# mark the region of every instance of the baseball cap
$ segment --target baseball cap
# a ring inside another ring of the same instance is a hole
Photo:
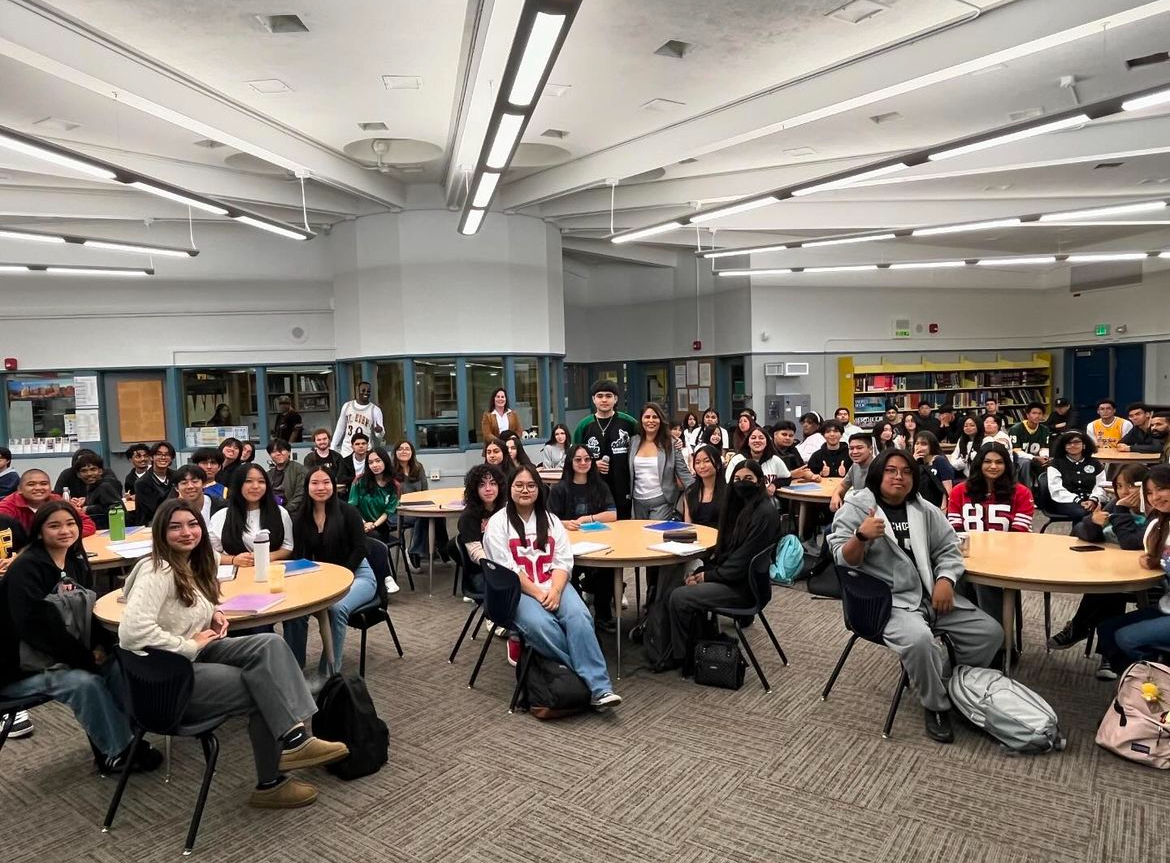
[[[1071,406],[1071,402],[1067,398],[1061,397],[1055,400],[1054,407],[1062,407]]]

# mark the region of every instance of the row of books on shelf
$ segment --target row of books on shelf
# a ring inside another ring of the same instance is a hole
[[[854,376],[854,392],[891,392],[925,390],[942,390],[987,387],[991,388],[1044,385],[1048,384],[1049,372],[1045,369],[1013,370],[970,372],[924,372],[893,374],[885,373]]]
[[[944,404],[948,404],[960,411],[981,409],[989,399],[996,399],[1002,408],[1005,404],[1022,406],[1034,401],[1045,405],[1047,411],[1047,389],[1039,387],[1018,387],[981,390],[963,390],[947,393],[926,392],[922,393],[903,393],[887,396],[857,396],[854,400],[854,414],[881,414],[888,404],[892,404],[900,411],[915,411],[923,400],[929,401],[935,409]]]
[[[322,376],[296,375],[268,375],[268,391],[284,394],[292,394],[294,390],[293,385],[295,379],[296,385],[296,391],[301,393],[328,392],[329,388],[329,381]]]

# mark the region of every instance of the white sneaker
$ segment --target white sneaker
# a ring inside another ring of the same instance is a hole
[[[608,691],[598,696],[591,699],[591,706],[599,711],[604,711],[610,708],[618,705],[622,702],[622,698],[612,691]]]
[[[621,607],[623,610],[629,608],[629,603],[628,599],[625,594],[626,586],[623,582],[622,588]]]
[[[400,588],[399,586],[392,576],[386,576],[384,579],[384,584],[387,595],[399,592]]]
[[[472,598],[465,595],[462,598],[464,603],[471,603],[475,601]]]
[[[34,733],[34,727],[27,711],[16,711],[13,725],[9,733],[9,739],[15,739],[30,736]],[[5,717],[0,717],[1,723]]]

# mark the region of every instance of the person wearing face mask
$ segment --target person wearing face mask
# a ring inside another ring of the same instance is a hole
[[[954,589],[966,569],[956,535],[942,510],[918,499],[920,472],[909,452],[888,449],[876,458],[869,470],[865,487],[850,494],[836,513],[828,540],[835,564],[857,568],[886,583],[891,588],[892,608],[883,635],[884,644],[897,653],[924,708],[926,735],[939,742],[950,743],[954,738],[950,715],[951,706],[943,676],[944,662],[932,629],[950,636],[958,664],[987,667],[1004,641],[1002,627]]]
[[[372,385],[367,381],[363,381],[358,384],[356,399],[347,402],[342,406],[331,444],[331,448],[340,452],[343,457],[350,455],[353,450],[353,438],[360,433],[366,438],[367,445],[372,437],[381,436],[384,432],[382,411],[378,405],[371,403]]]
[[[1107,499],[1105,470],[1101,462],[1093,458],[1096,448],[1092,440],[1083,432],[1071,431],[1060,435],[1052,445],[1051,462],[1047,469],[1047,475],[1052,513],[1070,517],[1075,524],[1104,504]]]

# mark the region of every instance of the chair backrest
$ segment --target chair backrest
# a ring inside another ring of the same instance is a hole
[[[835,570],[841,587],[843,616],[846,627],[861,638],[880,644],[884,643],[882,634],[888,621],[892,607],[892,594],[890,586],[876,577],[853,567],[835,565]]]
[[[766,548],[753,557],[749,567],[749,587],[756,606],[761,610],[769,603],[772,595],[772,582],[770,578],[770,568],[775,550],[774,546]]]
[[[385,578],[391,575],[388,550],[387,546],[380,540],[375,537],[367,536],[365,540],[366,546],[366,558],[375,576],[376,588],[378,600],[381,607],[385,609],[389,600],[389,596],[386,591]]]
[[[454,538],[453,543],[461,561],[460,576],[460,591],[463,595],[475,599],[482,596],[482,592],[476,590],[472,582],[473,571],[479,568],[471,561],[465,545],[460,539]]]
[[[1035,504],[1042,512],[1046,512],[1052,508],[1053,502],[1050,491],[1048,477],[1046,468],[1035,472],[1034,477],[1032,490]]]
[[[512,570],[484,557],[481,563],[484,587],[484,603],[485,616],[500,626],[512,628],[521,593],[519,578],[522,577]]]
[[[194,678],[192,662],[179,653],[148,648],[143,655],[117,647],[116,653],[125,686],[125,704],[129,717],[140,726],[155,734],[170,734],[179,726],[192,693]]]

